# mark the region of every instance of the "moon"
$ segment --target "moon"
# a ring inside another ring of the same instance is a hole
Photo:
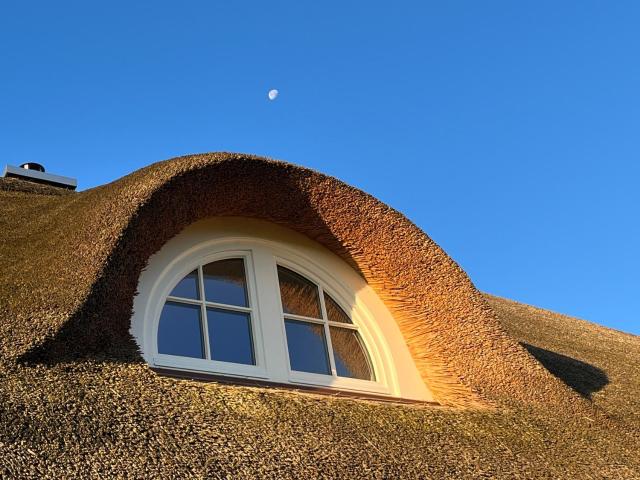
[[[270,91],[269,89],[268,96],[269,100],[273,101],[274,100],[278,97],[279,93],[280,92],[276,89],[271,89]]]

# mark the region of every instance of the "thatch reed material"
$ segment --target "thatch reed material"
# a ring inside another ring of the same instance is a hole
[[[0,478],[146,477],[273,478],[640,478],[639,368],[640,342],[637,338],[498,299],[482,296],[455,262],[405,217],[368,195],[330,177],[292,165],[237,154],[211,154],[185,157],[155,164],[105,186],[83,192],[63,195],[13,181],[0,183]],[[192,382],[158,376],[143,363],[128,332],[132,301],[139,275],[150,255],[187,225],[216,214],[261,218],[292,228],[325,245],[359,271],[393,312],[425,381],[442,405],[491,408],[445,408],[397,406],[298,394],[294,392]]]

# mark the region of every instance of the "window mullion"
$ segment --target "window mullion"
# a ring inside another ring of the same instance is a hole
[[[335,366],[335,362],[328,323],[328,318],[325,305],[324,298],[324,294],[322,286],[318,285],[319,295],[320,299],[321,313],[324,321],[323,325],[325,333],[326,345],[328,352],[327,351],[329,358],[331,371],[333,376],[337,376],[337,371]]]
[[[209,361],[212,357],[210,350],[210,346],[208,330],[208,322],[207,317],[206,304],[204,296],[204,285],[203,276],[202,265],[198,265],[198,279],[200,292],[201,322],[202,334],[204,343],[205,357]]]
[[[256,314],[260,316],[262,338],[260,340],[264,352],[268,352],[269,356],[265,355],[263,360],[268,371],[269,378],[274,381],[289,382],[289,360],[284,322],[282,315],[282,311],[276,260],[272,253],[263,246],[258,245],[253,250],[253,262],[256,283],[261,287],[256,289],[257,304],[254,306]]]

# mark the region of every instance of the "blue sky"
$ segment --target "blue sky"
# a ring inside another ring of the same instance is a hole
[[[150,163],[182,154],[223,150],[255,153],[298,163],[335,176],[374,195],[406,214],[457,260],[480,289],[638,334],[640,326],[640,3],[591,1],[311,2],[219,1],[175,2],[4,2],[0,8],[0,163],[43,162],[50,172],[77,177],[81,189],[108,182]],[[272,103],[266,98],[269,88],[278,88],[281,95]]]

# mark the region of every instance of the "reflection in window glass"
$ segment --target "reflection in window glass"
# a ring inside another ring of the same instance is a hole
[[[244,262],[242,258],[233,258],[214,262],[203,266],[203,276],[205,295],[205,299],[210,302],[247,307],[248,305],[246,284]]]
[[[209,337],[211,356],[213,360],[236,363],[254,365],[255,361],[252,338],[250,314],[221,309],[207,308],[208,333]]]
[[[285,324],[290,364],[291,370],[330,375],[330,369],[323,326],[318,324],[309,323],[291,320],[285,320]]]
[[[170,296],[186,298],[193,299],[199,299],[198,276],[197,270],[194,271],[185,276],[174,288],[171,292]]]
[[[318,290],[317,286],[302,276],[282,266],[277,267],[283,310],[285,314],[291,314],[315,318],[321,318]]]
[[[375,380],[374,374],[365,349],[357,331],[349,329],[330,326],[330,333],[334,356],[336,371],[338,376],[347,377],[365,380]]]
[[[330,321],[335,322],[346,323],[350,324],[352,323],[349,317],[335,301],[325,292],[324,294],[325,306],[329,322]]]
[[[180,356],[198,358],[204,358],[201,327],[201,311],[199,306],[170,302],[166,302],[163,308],[160,319],[157,338],[158,344],[158,352],[162,354],[176,355]]]

